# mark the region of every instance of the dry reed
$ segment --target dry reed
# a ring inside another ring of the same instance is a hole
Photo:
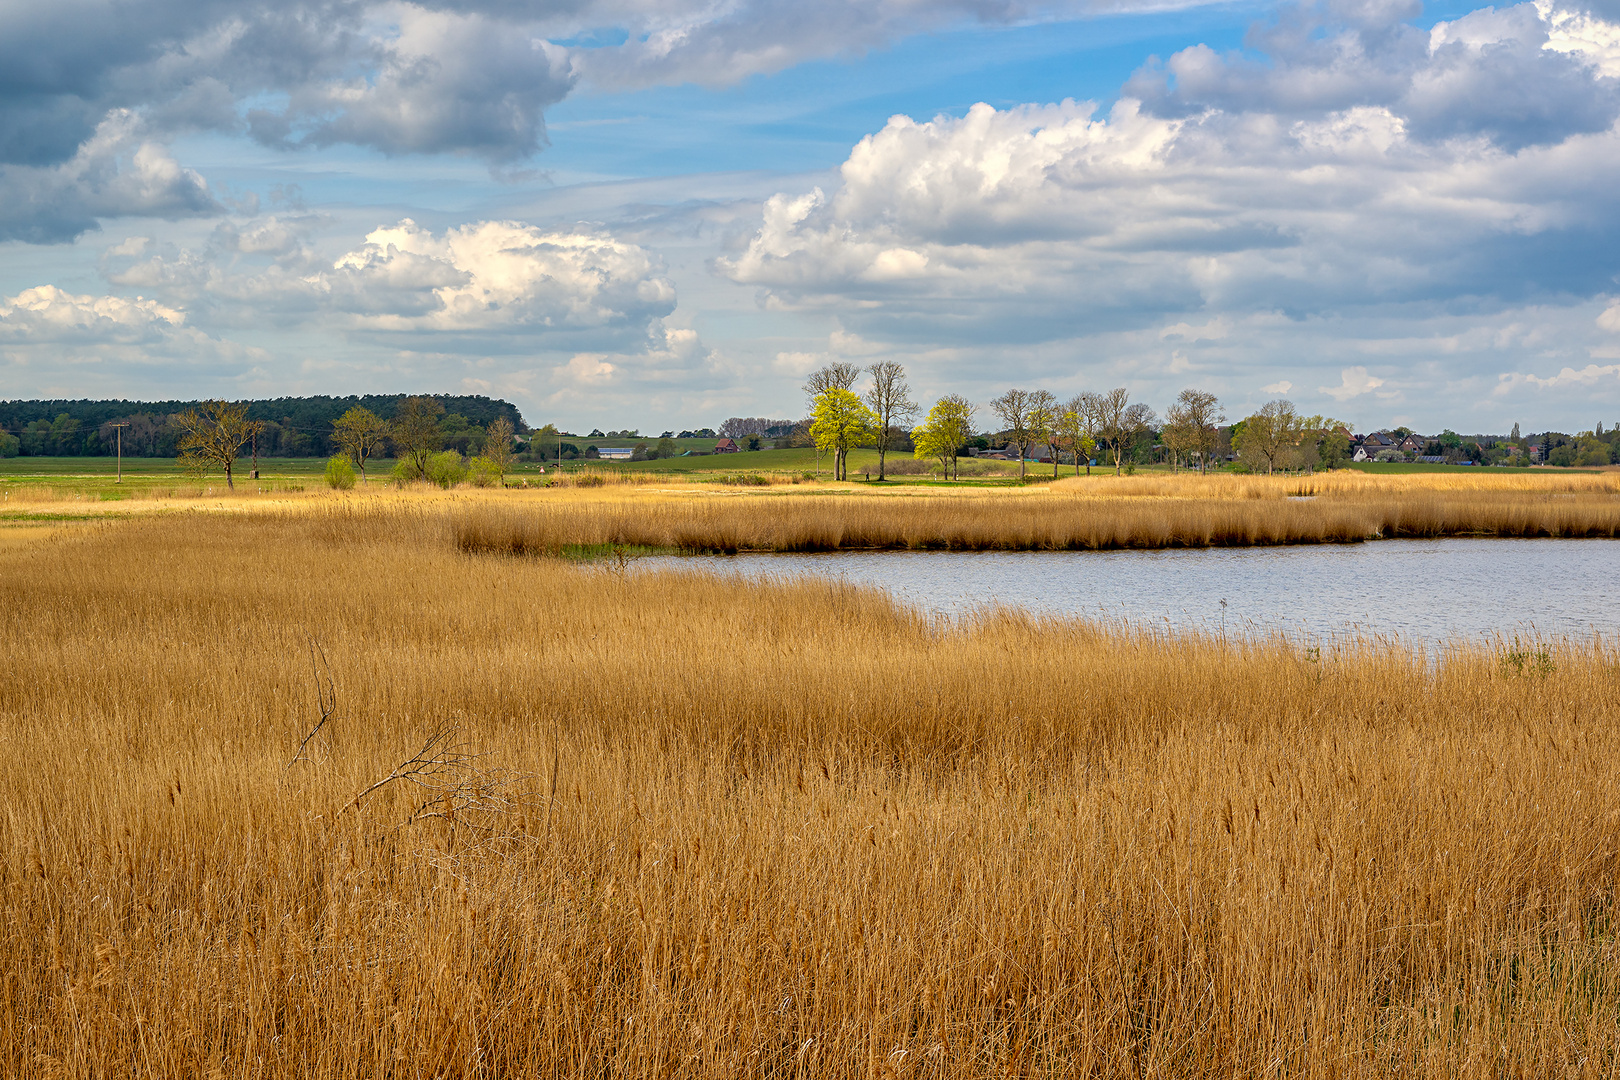
[[[817,495],[740,497],[718,500],[671,497],[607,497],[471,503],[454,526],[457,546],[468,552],[523,554],[622,546],[700,552],[772,551],[799,552],[847,549],[1086,550],[1337,543],[1376,539],[1458,537],[1620,537],[1620,498],[1607,491],[1564,493],[1420,489],[1299,499],[1224,494],[1191,496],[1164,497],[1033,492],[992,492],[979,497]],[[385,520],[394,509],[374,506],[363,512]]]
[[[1435,666],[1376,641],[1313,655],[1283,642],[1226,642],[992,613],[964,625],[935,625],[877,592],[821,581],[750,584],[693,573],[640,574],[559,562],[458,556],[443,508],[389,520],[340,514],[173,515],[92,525],[0,556],[2,818],[0,822],[0,1067],[7,1076],[573,1077],[578,1076],[1609,1076],[1620,1044],[1615,913],[1619,656],[1596,643],[1450,653]],[[464,753],[428,789],[400,779],[354,802],[449,724]],[[328,655],[337,709],[301,751],[318,715],[309,640]]]

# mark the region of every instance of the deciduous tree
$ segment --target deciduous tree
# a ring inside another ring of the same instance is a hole
[[[1046,445],[1052,452],[1055,479],[1058,469],[1057,462],[1059,441],[1058,428],[1062,410],[1054,394],[1045,390],[1037,390],[1030,393],[1029,421],[1030,437],[1033,445]]]
[[[918,407],[910,397],[910,388],[905,376],[904,366],[895,361],[880,361],[869,366],[867,370],[872,379],[872,385],[865,397],[865,401],[877,418],[879,462],[879,480],[885,479],[886,452],[894,435],[899,434],[915,416]]]
[[[359,469],[362,483],[367,482],[365,463],[367,459],[380,449],[388,435],[388,424],[367,408],[356,406],[349,409],[333,422],[333,440],[341,452],[347,455]]]
[[[1188,456],[1198,455],[1202,471],[1207,472],[1208,461],[1215,455],[1219,440],[1218,425],[1224,423],[1226,418],[1215,395],[1194,389],[1185,389],[1167,411],[1166,423],[1161,435],[1165,444]]]
[[[1269,476],[1278,468],[1286,468],[1297,459],[1298,449],[1303,439],[1305,427],[1304,419],[1298,415],[1292,402],[1285,399],[1279,399],[1268,403],[1255,413],[1245,418],[1242,430],[1235,441],[1235,448],[1240,458],[1253,468],[1263,465]]]
[[[815,400],[811,432],[818,449],[833,452],[835,457],[835,479],[845,480],[847,471],[846,462],[849,449],[877,438],[877,416],[850,390],[834,386],[822,392]]]
[[[419,479],[426,477],[429,460],[443,445],[443,436],[439,423],[444,408],[435,398],[414,396],[405,398],[399,405],[388,433],[410,478]]]
[[[173,422],[182,433],[178,443],[180,465],[203,473],[216,466],[225,472],[228,488],[234,489],[233,468],[242,448],[252,436],[255,424],[247,419],[248,404],[244,402],[232,403],[219,400],[212,400],[174,416]]]
[[[504,484],[504,476],[516,458],[513,449],[514,428],[509,419],[504,416],[497,416],[487,427],[482,456],[495,467],[500,482]]]
[[[975,406],[961,395],[947,395],[935,403],[923,424],[913,430],[914,454],[919,459],[933,458],[939,460],[947,476],[954,480],[958,474],[958,457],[961,448],[971,436]]]
[[[1092,408],[1096,417],[1098,432],[1110,443],[1117,476],[1122,472],[1122,465],[1128,442],[1140,432],[1150,427],[1156,418],[1150,408],[1141,403],[1131,404],[1126,388],[1116,388],[1106,393],[1090,396]]]
[[[850,391],[861,373],[856,365],[844,362],[837,362],[818,369],[809,375],[803,389],[809,400],[812,413],[812,440],[818,451],[818,474],[819,470],[819,454],[825,451],[813,433],[815,407],[822,394],[831,389]],[[835,451],[835,477],[841,479],[844,471],[842,452]]]
[[[1079,475],[1083,458],[1087,475],[1090,475],[1090,461],[1096,450],[1094,434],[1094,411],[1091,399],[1093,395],[1081,394],[1061,406],[1057,424],[1059,436],[1063,444],[1075,454],[1076,477]]]
[[[1002,423],[1019,456],[1020,476],[1025,474],[1025,451],[1032,438],[1030,419],[1032,392],[1014,388],[989,402],[991,407]]]

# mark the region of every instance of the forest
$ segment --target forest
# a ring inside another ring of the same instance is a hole
[[[122,453],[129,457],[175,457],[180,433],[170,418],[201,403],[197,401],[80,400],[0,401],[0,451],[29,456],[111,456],[119,450],[115,424],[122,423]],[[405,395],[300,396],[249,401],[248,419],[264,422],[257,452],[265,457],[326,457],[335,452],[331,423],[351,407],[365,407],[385,419],[390,419]],[[515,405],[482,395],[436,395],[446,411],[442,425],[447,446],[457,446],[457,433],[467,431],[467,441],[481,441],[483,428],[498,417],[506,417],[520,434],[530,431]]]

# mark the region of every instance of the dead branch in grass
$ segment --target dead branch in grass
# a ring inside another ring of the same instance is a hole
[[[433,732],[415,755],[396,766],[389,774],[358,793],[339,813],[355,808],[365,797],[392,782],[402,780],[435,790],[443,790],[437,778],[466,769],[479,756],[450,741],[461,730],[455,726],[442,726]]]
[[[316,735],[322,731],[335,713],[336,705],[335,682],[332,678],[324,650],[316,639],[310,638],[311,660],[317,694],[317,703],[320,719],[304,737],[287,767],[289,769],[304,757],[305,751]]]

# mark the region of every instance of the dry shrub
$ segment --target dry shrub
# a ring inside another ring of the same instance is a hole
[[[449,502],[393,516],[243,514],[133,519],[0,555],[0,636],[13,677],[0,682],[0,775],[8,801],[0,826],[0,1066],[7,1075],[294,1076],[1505,1076],[1606,1074],[1614,1062],[1620,970],[1613,945],[1620,655],[1598,644],[1551,644],[1530,663],[1462,647],[1433,664],[1376,641],[1309,653],[1280,640],[1229,643],[993,612],[963,624],[934,624],[876,592],[826,580],[753,584],[695,573],[645,573],[454,554]],[[397,780],[350,806],[447,723],[475,758],[436,790]],[[295,765],[288,764],[316,717],[309,637],[329,656],[338,708]]]

